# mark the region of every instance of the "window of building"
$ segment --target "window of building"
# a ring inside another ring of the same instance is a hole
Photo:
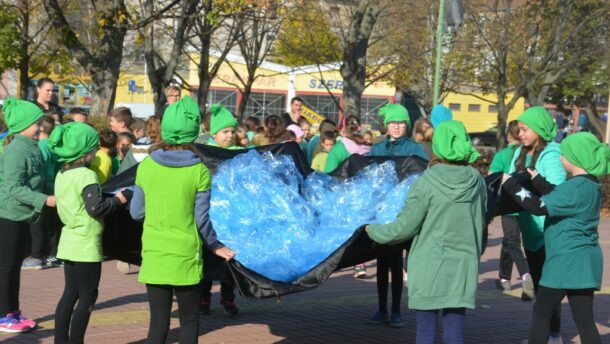
[[[489,105],[488,110],[488,112],[493,113],[497,113],[498,111],[498,109],[496,105]]]
[[[389,98],[367,97],[363,96],[361,100],[361,123],[365,124],[370,126],[371,130],[379,130],[380,119],[379,115],[379,109],[389,102]]]
[[[480,104],[469,104],[468,107],[468,111],[471,112],[480,112],[480,108],[481,108]]]
[[[244,118],[251,116],[254,116],[263,119],[267,116],[272,115],[281,115],[285,112],[286,94],[270,93],[251,93],[247,103],[244,114]]]
[[[234,114],[237,114],[237,91],[223,90],[210,89],[208,92],[208,97],[207,101],[208,109],[212,105],[218,103],[222,104],[226,108]],[[193,96],[196,97],[196,94]]]
[[[452,111],[461,111],[461,104],[455,103],[451,103],[450,102],[449,107]]]

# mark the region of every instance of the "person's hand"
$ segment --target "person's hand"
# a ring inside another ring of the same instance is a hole
[[[121,204],[126,204],[128,202],[126,197],[125,197],[121,191],[120,191],[115,194],[116,199],[117,198],[118,198]]]
[[[506,181],[507,180],[512,177],[511,176],[511,175],[504,173],[502,177],[502,183],[503,185]]]
[[[48,196],[46,201],[45,204],[46,206],[51,207],[56,207],[56,197],[53,195],[49,196]]]
[[[533,179],[539,174],[537,170],[533,168],[529,167],[531,168],[527,168],[527,172],[530,174],[531,178],[532,179]]]
[[[364,229],[364,231],[368,233],[369,226],[367,224]]]
[[[226,261],[230,261],[236,254],[232,249],[224,246],[215,250],[214,249],[214,254],[226,260]]]

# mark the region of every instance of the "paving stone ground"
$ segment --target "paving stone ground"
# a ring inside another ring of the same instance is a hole
[[[352,278],[350,269],[334,273],[329,280],[315,290],[283,297],[279,299],[258,300],[238,298],[239,316],[232,318],[223,315],[218,301],[219,286],[213,288],[212,315],[201,317],[199,343],[350,343],[415,343],[414,313],[407,308],[406,287],[404,291],[402,310],[405,328],[391,328],[386,325],[369,325],[364,321],[375,312],[377,305],[374,262],[370,262],[368,271],[370,278],[361,281]],[[477,308],[466,313],[466,343],[517,343],[526,338],[532,313],[532,303],[520,301],[520,286],[515,274],[513,291],[504,294],[494,287],[501,241],[500,220],[491,224],[489,247],[482,258]],[[125,275],[117,271],[114,261],[104,262],[99,296],[86,336],[86,343],[143,343],[147,333],[149,315],[145,287],[137,282],[137,271]],[[21,306],[25,314],[39,322],[40,329],[21,335],[0,334],[0,343],[53,343],[53,318],[54,310],[63,288],[63,269],[55,268],[39,271],[24,271],[22,275]],[[595,297],[595,319],[604,344],[610,342],[610,219],[603,219],[600,228],[600,240],[605,257],[603,288]],[[562,333],[566,343],[580,343],[567,300],[562,304]],[[178,342],[178,321],[174,303],[169,342]]]

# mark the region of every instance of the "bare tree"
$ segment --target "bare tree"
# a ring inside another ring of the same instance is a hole
[[[45,7],[54,27],[58,30],[60,38],[67,49],[91,77],[92,104],[91,109],[92,114],[100,115],[108,113],[113,108],[116,92],[116,88],[123,56],[123,44],[127,30],[137,30],[156,20],[181,0],[172,0],[168,5],[153,15],[133,23],[123,0],[111,0],[97,1],[89,3],[91,14],[87,19],[93,21],[94,33],[86,37],[93,43],[86,45],[76,33],[75,26],[67,20],[66,13],[70,16],[73,14],[61,7],[57,0],[44,0]]]
[[[156,110],[162,107],[166,102],[164,90],[173,80],[180,61],[180,57],[187,42],[187,34],[193,24],[197,8],[198,0],[181,0],[177,9],[177,13],[173,20],[175,20],[175,25],[166,26],[162,21],[152,21],[141,31],[145,31],[144,36],[144,56],[147,66],[147,74],[152,88]],[[152,17],[155,13],[154,3],[158,2],[151,0],[145,0],[143,8],[144,17]],[[160,35],[160,31],[165,31],[167,35]],[[167,47],[168,44],[172,44],[168,51]]]

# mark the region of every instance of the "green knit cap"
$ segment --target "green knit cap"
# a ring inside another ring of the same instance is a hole
[[[469,136],[462,122],[453,120],[441,122],[435,130],[432,144],[433,152],[437,157],[450,161],[467,161],[471,163],[475,162],[481,154],[472,146]]]
[[[42,110],[35,104],[31,102],[17,99],[15,98],[8,98],[3,101],[3,107],[5,122],[9,130],[9,133],[13,134],[18,133],[26,129],[39,120],[44,114]]]
[[[218,132],[226,128],[231,127],[235,128],[238,126],[238,122],[231,112],[218,103],[213,105],[210,109],[211,116],[210,123],[210,134],[214,135]]]
[[[595,176],[600,177],[610,172],[610,148],[606,145],[600,142],[593,134],[586,132],[581,132],[570,135],[563,140],[560,145],[561,155],[571,163],[583,169],[588,173]]]
[[[543,139],[547,142],[551,141],[556,137],[557,126],[555,122],[548,113],[544,107],[541,106],[529,107],[523,114],[522,114],[516,119],[523,123],[533,130]]]
[[[192,143],[198,138],[200,127],[200,114],[198,105],[190,96],[184,96],[181,100],[168,106],[164,112],[163,119],[161,125],[161,135],[164,141],[170,144],[179,144]]]
[[[53,152],[59,156],[58,162],[72,162],[86,155],[97,147],[99,139],[97,131],[91,126],[87,124],[79,122],[72,122],[55,127],[49,138],[48,146]]]
[[[403,105],[397,104],[388,103],[379,110],[379,115],[383,118],[385,127],[387,127],[388,122],[406,122],[410,128],[411,124],[410,119],[408,111]]]

